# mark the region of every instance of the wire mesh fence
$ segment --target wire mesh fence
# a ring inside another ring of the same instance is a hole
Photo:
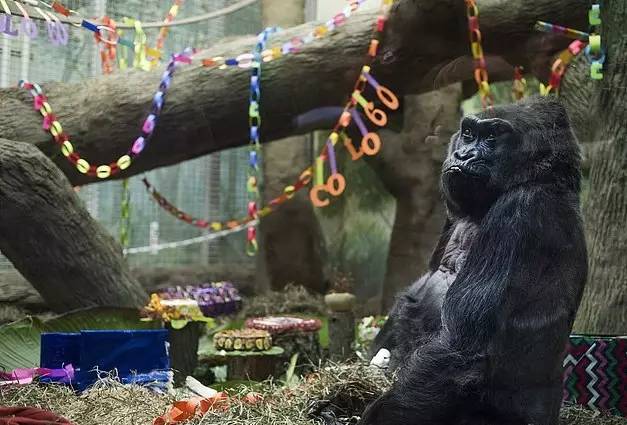
[[[248,155],[245,147],[213,154],[177,165],[148,172],[146,176],[163,195],[183,210],[197,217],[220,221],[244,215],[246,206],[245,175]],[[22,78],[37,82],[57,81],[74,82],[98,76],[102,73],[99,53],[92,33],[79,28],[71,27],[67,46],[54,46],[43,35],[32,40],[23,35],[13,39],[4,37],[0,40],[0,87],[13,86]],[[177,220],[159,207],[145,190],[140,175],[130,179],[130,247],[144,246],[157,243],[178,241],[200,236],[204,231]],[[259,1],[230,14],[191,24],[171,28],[163,49],[165,55],[181,51],[187,47],[207,47],[225,37],[258,33],[262,27]],[[239,233],[222,238],[182,247],[127,256],[131,266],[157,265],[161,266],[226,264],[252,261],[244,254],[245,234]],[[117,21],[126,16],[146,22],[163,20],[170,6],[170,1],[100,0],[86,1],[70,0],[64,4],[86,17],[99,17],[106,15]],[[89,212],[118,240],[120,231],[123,190],[121,181],[113,181],[85,186],[78,191]],[[187,0],[180,9],[177,20],[228,7],[229,0]],[[159,28],[145,28],[149,43],[156,39]],[[0,255],[0,272],[14,268],[5,257]]]

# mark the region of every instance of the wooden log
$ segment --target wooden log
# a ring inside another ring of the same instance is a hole
[[[122,255],[121,248],[99,223],[93,219],[73,190],[67,179],[55,165],[35,147],[28,144],[0,139],[0,250],[38,291],[51,309],[60,312],[92,306],[116,306],[139,307],[147,301],[147,295],[137,280],[133,278]]]
[[[329,356],[332,361],[342,361],[354,357],[355,353],[353,349],[353,344],[355,337],[355,317],[352,311],[344,312],[332,312],[329,317]]]
[[[227,362],[227,380],[243,380],[262,381],[274,376],[279,375],[281,357],[277,355],[259,354],[240,356],[229,356]]]
[[[184,386],[186,377],[192,375],[198,363],[198,348],[202,322],[189,322],[186,326],[181,329],[173,329],[168,323],[167,327],[169,332],[168,336],[170,360],[170,366],[174,373],[174,384],[177,386]]]

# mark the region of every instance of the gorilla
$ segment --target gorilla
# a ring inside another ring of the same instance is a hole
[[[528,99],[516,104],[495,107],[478,115],[463,118],[458,132],[453,136],[442,168],[441,185],[447,209],[446,223],[429,265],[430,271],[399,297],[375,343],[375,349],[384,348],[391,351],[390,367],[397,369],[397,379],[390,390],[367,407],[359,423],[366,425],[557,425],[562,396],[562,363],[565,347],[582,294],[587,275],[587,255],[579,204],[580,180],[580,152],[565,110],[557,100],[545,97]]]

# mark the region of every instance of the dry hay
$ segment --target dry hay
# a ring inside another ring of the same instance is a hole
[[[374,399],[389,385],[389,381],[379,372],[362,365],[332,365],[302,379],[298,384],[287,387],[270,382],[250,387],[243,385],[228,392],[232,399],[229,411],[215,412],[191,420],[187,424],[256,425],[308,425],[324,423],[321,416],[338,418],[338,424],[352,424],[365,405]],[[18,387],[0,387],[0,406],[30,406],[49,409],[81,425],[119,424],[124,425],[151,424],[154,418],[164,413],[174,400],[172,396],[158,395],[136,386],[124,386],[110,379],[99,382],[87,392],[77,395],[66,387],[54,385],[29,385]],[[582,408],[570,407],[562,409],[561,425],[627,425],[627,418],[603,416]],[[242,401],[237,397],[247,395],[250,391],[262,392],[264,400],[252,405]]]
[[[309,313],[318,315],[325,314],[326,310],[323,299],[321,295],[308,292],[303,286],[291,284],[288,284],[282,291],[271,291],[245,299],[242,313],[242,317],[264,316],[291,313]]]

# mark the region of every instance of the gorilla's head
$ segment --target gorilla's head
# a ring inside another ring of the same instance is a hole
[[[453,135],[442,171],[442,187],[450,212],[455,215],[481,217],[501,195],[517,187],[547,184],[560,190],[578,192],[580,183],[579,163],[580,159],[579,149],[571,129],[565,109],[559,102],[551,97],[532,97],[518,103],[496,107],[475,116],[467,116],[462,119],[459,131]]]

